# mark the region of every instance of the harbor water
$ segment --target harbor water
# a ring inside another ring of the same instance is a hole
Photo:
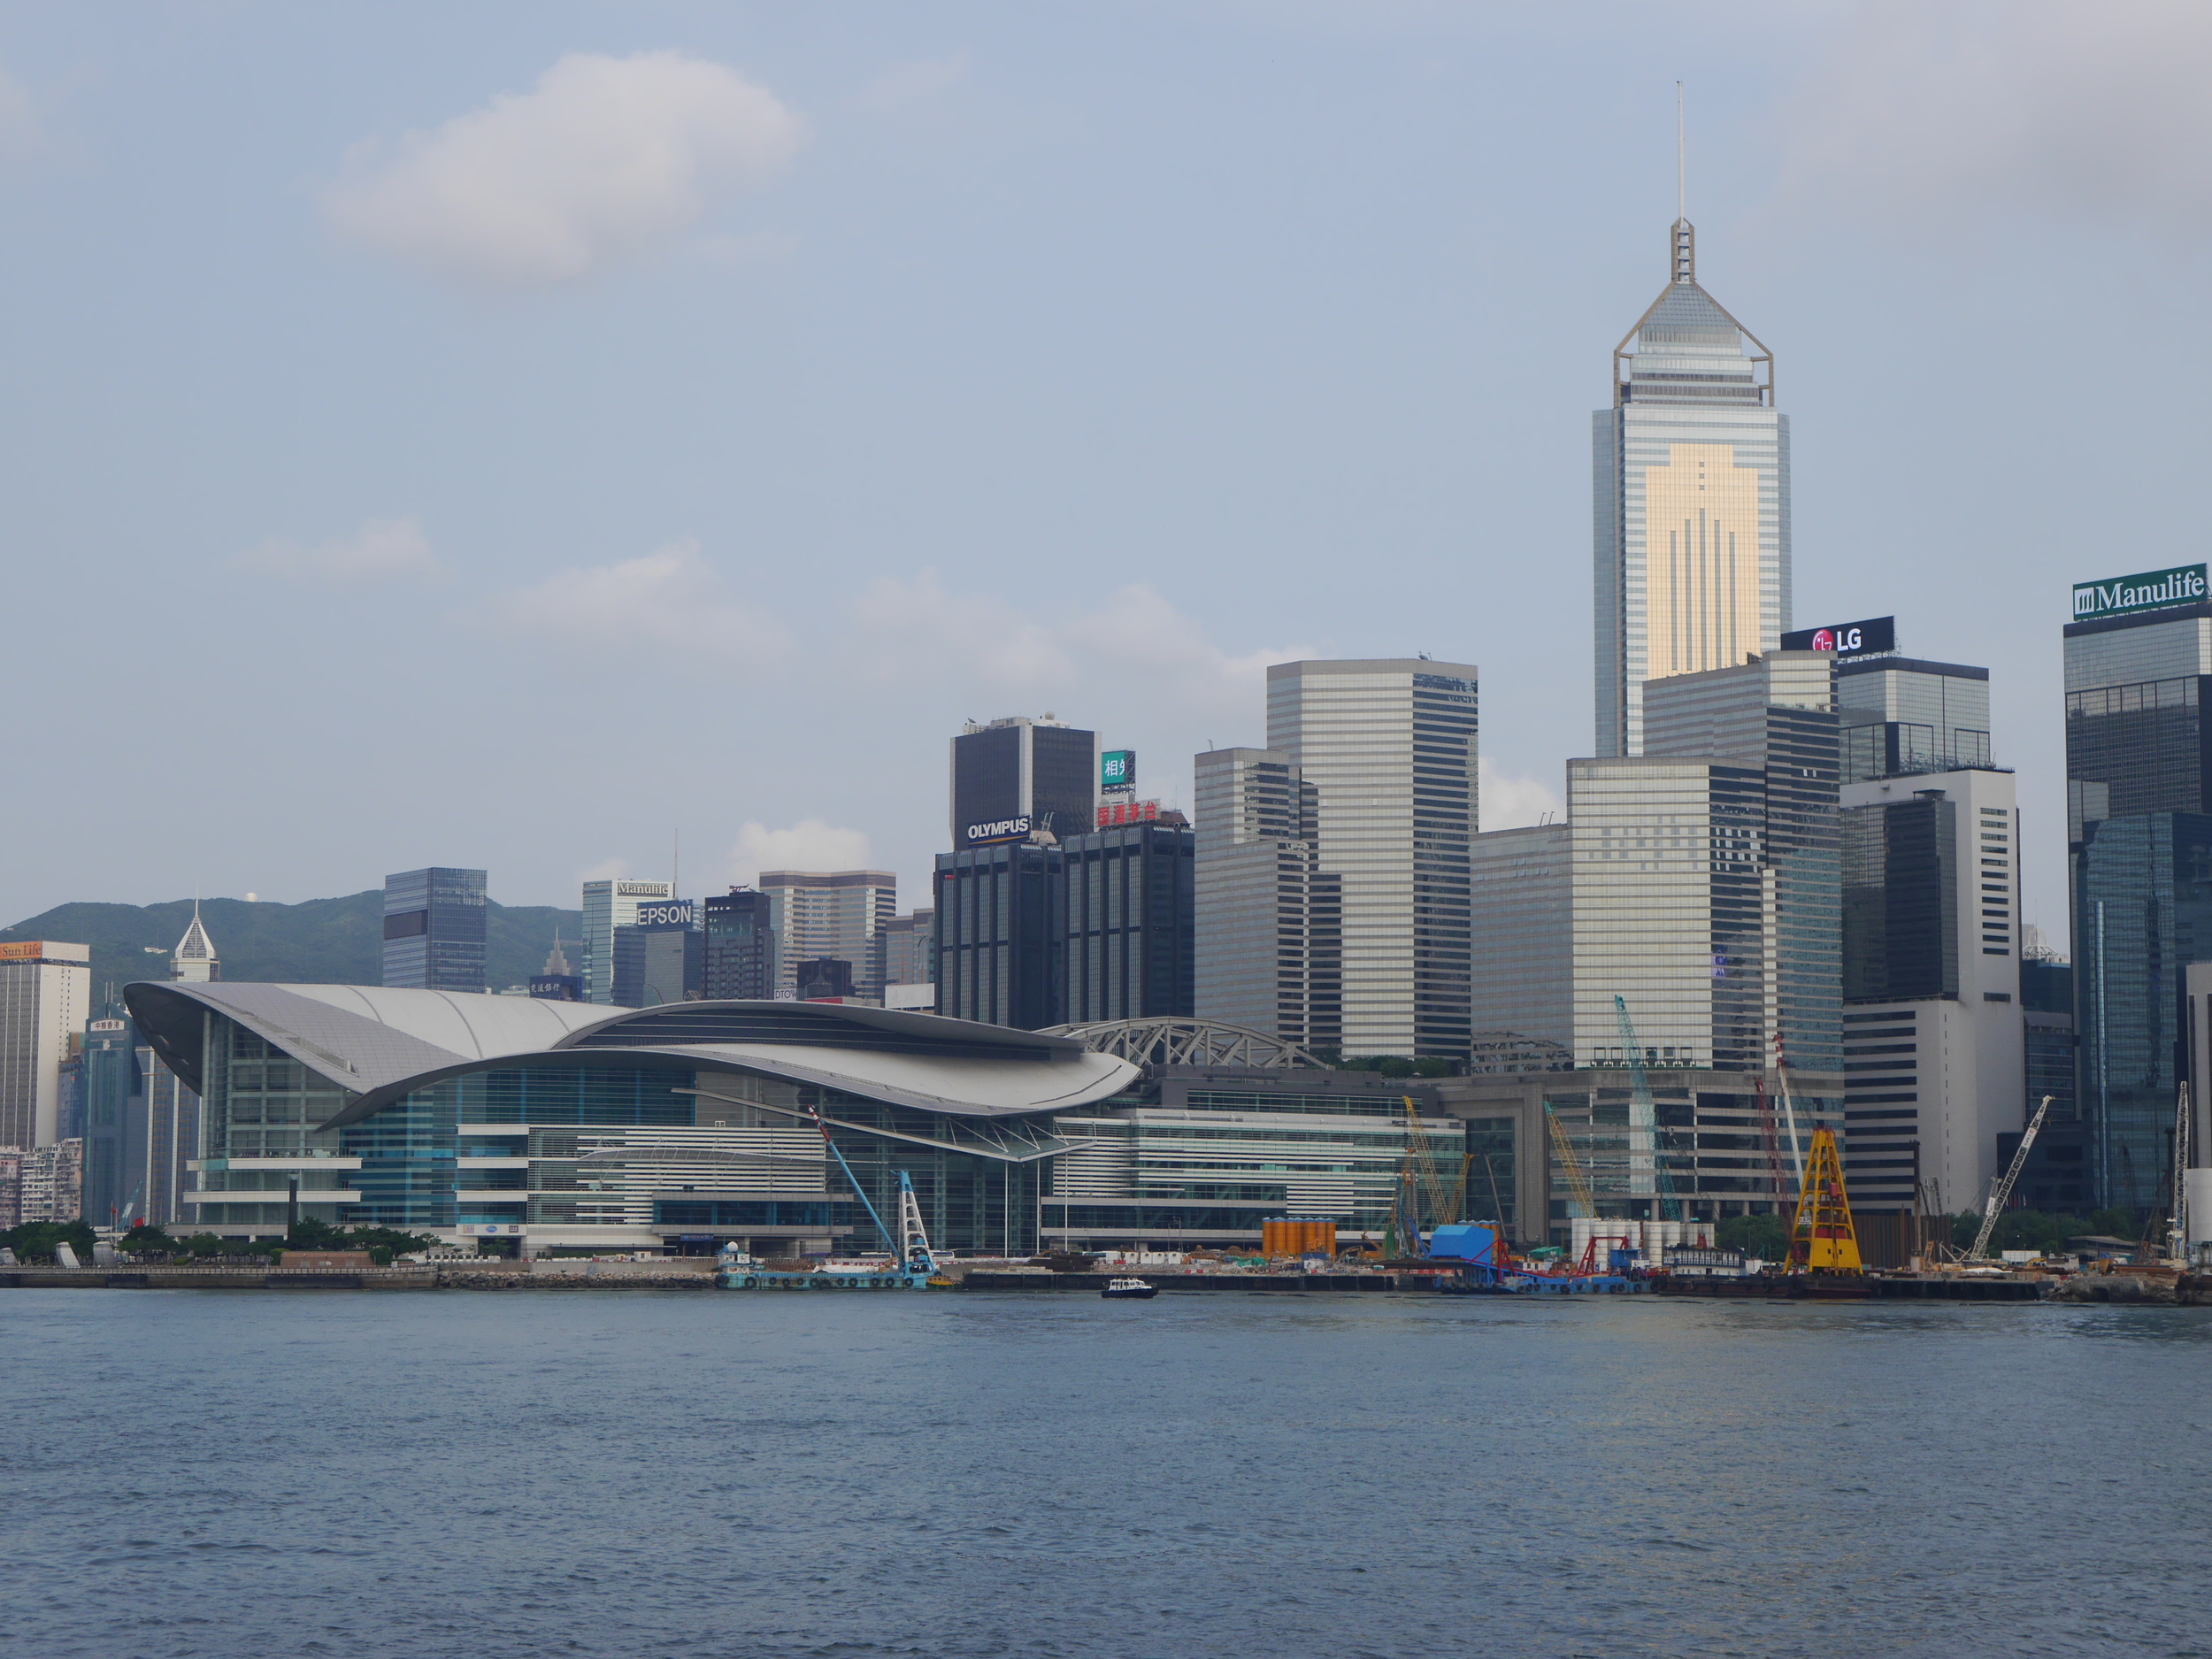
[[[737,1296],[672,1293],[188,1293],[22,1290],[0,1299],[0,1379],[11,1420],[0,1483],[8,1564],[0,1652],[53,1659],[588,1655],[664,1659],[893,1655],[1745,1655],[2202,1654],[2212,1651],[2212,1440],[2205,1432],[2212,1310],[2016,1305],[1747,1305],[1653,1298],[1171,1297],[1130,1304],[1070,1295]]]

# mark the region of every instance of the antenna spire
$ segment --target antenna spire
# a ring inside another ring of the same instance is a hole
[[[1678,79],[1678,219],[1686,220],[1686,152],[1684,83]]]

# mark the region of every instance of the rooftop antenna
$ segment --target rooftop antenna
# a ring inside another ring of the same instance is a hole
[[[1686,156],[1684,82],[1678,79],[1678,219],[1686,219]]]
[[[672,829],[672,876],[670,897],[672,901],[680,896],[680,830]]]

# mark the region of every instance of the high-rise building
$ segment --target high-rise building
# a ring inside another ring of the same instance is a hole
[[[704,995],[710,999],[770,1000],[776,996],[779,981],[777,941],[769,895],[749,887],[733,887],[726,894],[709,896],[703,902],[704,964]]]
[[[133,1105],[142,1098],[138,1066],[139,1040],[120,1006],[111,1003],[87,1025],[82,1052],[86,1106],[82,1174],[82,1202],[85,1217],[98,1227],[123,1225],[123,1210],[133,1196],[132,1154],[135,1141]]]
[[[1614,352],[1612,407],[1594,415],[1597,753],[1601,758],[1642,754],[1644,686],[1664,677],[1724,667],[1775,649],[1791,624],[1789,428],[1775,407],[1772,355],[1697,283],[1693,227],[1683,219],[1671,227],[1669,284]]]
[[[1337,879],[1340,895],[1342,1053],[1357,1056],[1379,1055],[1463,1056],[1468,1052],[1471,956],[1470,841],[1478,828],[1478,669],[1473,665],[1417,658],[1293,662],[1268,668],[1268,748],[1297,769],[1301,784],[1313,787],[1317,872]]]
[[[68,1222],[82,1216],[81,1187],[82,1141],[72,1139],[22,1151],[18,1164],[18,1210],[20,1222]]]
[[[582,964],[583,1001],[607,1005],[614,1002],[614,956],[615,929],[635,924],[639,905],[669,902],[674,895],[672,883],[642,879],[611,879],[586,882],[582,889]]]
[[[889,997],[890,987],[933,987],[936,977],[933,914],[930,908],[921,908],[908,916],[895,917],[879,930],[883,958],[883,981],[887,995],[887,1006],[894,1004]],[[934,1008],[933,988],[926,999],[918,995],[903,999],[903,1005]]]
[[[529,981],[528,995],[534,999],[569,1002],[584,1001],[581,976],[572,972],[557,930],[556,938],[542,970]]]
[[[72,1036],[81,1033],[88,1011],[89,949],[87,945],[50,941],[0,942],[0,1145],[28,1149],[52,1146],[60,1139],[61,1068],[70,1051]]]
[[[220,962],[199,915],[199,905],[196,899],[192,919],[172,955],[172,979],[185,982],[211,982],[220,979]]]
[[[1835,688],[1842,744],[1842,781],[1847,784],[1876,779],[1988,767],[1991,764],[1988,669],[1889,656],[1837,662]]]
[[[1145,1018],[1191,1018],[1194,1011],[1194,834],[1177,812],[1151,820],[1062,837],[1067,906],[1064,1022],[1090,1023]]]
[[[833,957],[853,964],[858,995],[879,995],[880,957],[875,935],[896,913],[895,875],[887,871],[856,870],[830,872],[782,871],[761,872],[757,888],[768,897],[779,963],[777,995],[796,995],[795,964],[803,959]]]
[[[2204,566],[2160,573],[2167,581],[2137,576],[2076,587],[2076,620],[2064,627],[2064,678],[2070,843],[2078,848],[2086,823],[2140,813],[2211,811],[2201,709],[2208,679],[2212,679],[2212,603],[2204,598]]]
[[[1091,828],[1099,790],[1101,760],[1097,733],[1058,723],[1048,711],[1041,720],[1018,716],[967,725],[950,742],[950,846],[956,850],[1026,839],[1033,829],[1044,829],[1062,837]]]
[[[1256,1030],[1317,1053],[1336,1054],[1342,1048],[1341,877],[1321,872],[1317,845],[1317,789],[1304,781],[1294,761],[1271,750],[1239,748],[1210,750],[1194,756],[1196,824],[1194,835],[1194,1013],[1201,1019]]]
[[[384,887],[383,981],[386,987],[481,993],[487,988],[487,872],[480,870],[434,867],[388,875]]]
[[[704,938],[695,925],[695,906],[687,901],[675,900],[638,905],[635,922],[615,929],[613,999],[618,1006],[641,1008],[700,999],[703,990],[705,955]]]
[[[856,996],[852,964],[840,958],[825,957],[803,960],[793,964],[798,1001],[844,1001]]]
[[[1573,844],[1568,822],[1563,820],[1478,834],[1472,847],[1471,887],[1474,920],[1471,1016],[1478,1050],[1509,1039],[1551,1048],[1564,1060],[1576,1053],[1574,1019]]]
[[[1843,1049],[1846,1070],[1846,1175],[1854,1204],[1870,1210],[1912,1210],[1919,1181],[1921,1204],[1940,1214],[1978,1207],[1996,1171],[1998,1136],[2022,1128],[2026,1048],[2019,973],[2017,818],[2012,773],[1981,768],[1939,772],[1914,772],[1846,785],[1841,791]]]
[[[980,846],[936,856],[933,918],[938,977],[936,1010],[941,1015],[1033,1030],[1065,1023],[1065,855],[1059,846],[1041,841]]]
[[[1644,756],[1709,757],[1760,771],[1763,782],[1758,860],[1762,879],[1766,995],[1772,999],[1772,1029],[1782,1034],[1789,1064],[1824,1074],[1840,1071],[1840,879],[1837,834],[1839,741],[1832,656],[1819,652],[1775,650],[1733,665],[1655,680],[1644,689]]]

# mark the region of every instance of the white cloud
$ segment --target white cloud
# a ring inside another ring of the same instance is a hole
[[[306,547],[288,540],[273,539],[232,557],[233,568],[296,580],[312,577],[334,587],[399,580],[440,580],[448,573],[436,559],[417,519],[406,518],[366,521],[352,538]]]
[[[323,193],[326,220],[341,237],[465,287],[494,290],[526,289],[573,281],[649,253],[697,222],[718,197],[768,179],[788,162],[801,138],[801,120],[770,92],[721,65],[664,50],[623,58],[571,53],[554,64],[530,94],[505,94],[427,134],[410,133],[392,154],[372,143],[348,152],[345,177]]]
[[[1548,814],[1554,821],[1564,817],[1564,806],[1557,791],[1536,777],[1507,773],[1496,768],[1486,756],[1479,761],[1479,821],[1483,832],[1527,826],[1542,821]]]
[[[600,880],[611,880],[620,879],[627,874],[630,867],[629,861],[619,856],[610,856],[577,872],[574,879],[576,885]]]
[[[868,836],[861,831],[831,826],[819,818],[809,818],[787,828],[772,829],[759,821],[746,821],[728,855],[729,880],[733,883],[756,884],[762,872],[780,870],[829,871],[867,868],[872,850]]]
[[[879,115],[893,115],[935,99],[964,81],[967,73],[968,53],[962,51],[942,58],[901,64],[878,76],[852,100],[862,110]]]
[[[1993,209],[2128,222],[2193,237],[2212,229],[2212,102],[2202,90],[2212,70],[2212,11],[2197,1],[2140,0],[2126,5],[2083,5],[2073,0],[1993,0],[1939,6],[1915,4],[1866,6],[1810,86],[1788,102],[1786,119],[1794,130],[1793,188],[1799,200],[1830,213],[1838,199],[1868,201],[1886,211],[1939,226],[1978,218]]]
[[[508,632],[588,648],[593,657],[646,656],[681,673],[741,672],[763,677],[781,668],[791,658],[791,635],[780,621],[731,598],[717,571],[702,556],[697,540],[686,538],[634,559],[559,572],[537,584],[496,595],[487,607],[492,621]]]

